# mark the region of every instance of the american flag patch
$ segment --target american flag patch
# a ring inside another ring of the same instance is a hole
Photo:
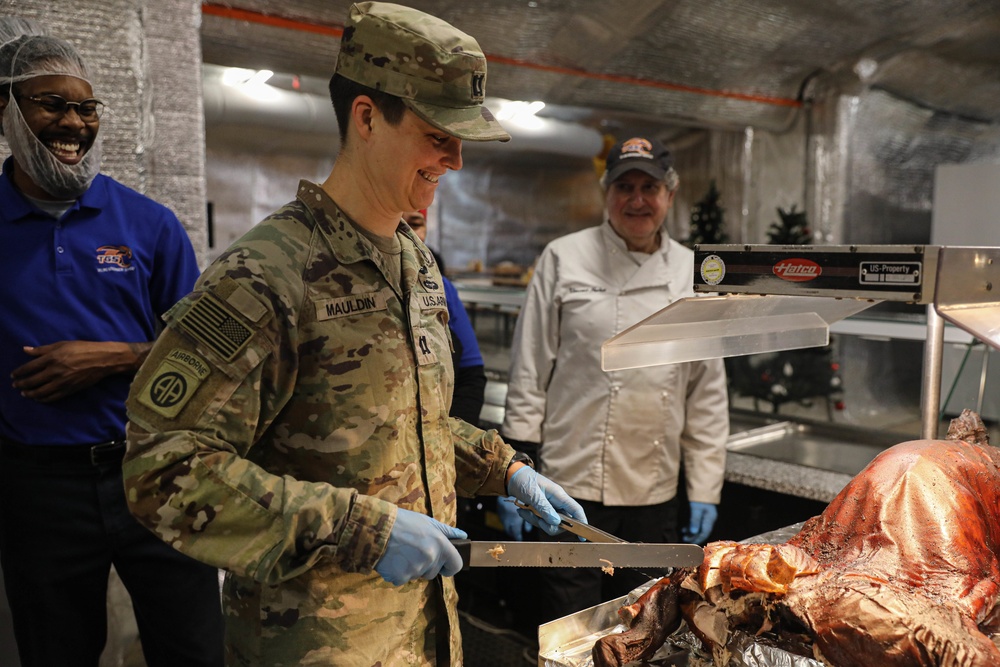
[[[236,318],[212,295],[205,293],[179,321],[182,327],[200,342],[223,357],[227,361],[231,361],[242,348],[252,335],[252,330]]]

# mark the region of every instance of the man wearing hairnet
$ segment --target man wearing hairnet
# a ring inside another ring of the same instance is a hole
[[[4,310],[0,322],[0,434],[0,557],[22,666],[96,667],[106,639],[106,589],[112,564],[131,595],[145,658],[149,666],[222,665],[222,626],[217,570],[179,553],[155,537],[128,513],[120,467],[125,450],[125,400],[131,380],[158,333],[159,317],[191,288],[198,272],[192,247],[179,221],[168,209],[98,173],[101,166],[100,119],[104,104],[95,97],[86,65],[71,44],[49,36],[37,23],[6,17],[0,19],[0,110],[3,135],[11,151],[0,177],[0,291]]]
[[[514,333],[503,432],[508,441],[537,451],[541,470],[580,502],[596,527],[635,542],[704,542],[713,528],[725,472],[725,444],[729,434],[727,388],[721,359],[607,372],[601,369],[601,343],[684,296],[693,296],[693,252],[668,237],[665,221],[679,183],[670,152],[655,138],[633,137],[611,147],[600,183],[605,193],[606,222],[552,241],[539,257]],[[560,569],[542,571],[542,589],[538,597],[545,622],[623,595],[649,578],[624,568],[611,577],[585,569]],[[524,524],[505,500],[497,506],[507,533],[521,538]],[[684,466],[687,506],[681,507],[677,486]]]
[[[520,461],[494,431],[486,432],[448,415],[454,382],[446,301],[439,270],[426,247],[402,220],[402,212],[428,207],[443,176],[462,167],[462,141],[507,140],[509,136],[484,106],[487,62],[475,40],[440,19],[393,3],[365,2],[351,6],[329,90],[341,133],[340,153],[324,183],[300,182],[296,199],[259,223],[206,270],[195,290],[167,314],[167,325],[136,378],[128,402],[130,423],[124,471],[132,512],[155,533],[185,553],[227,570],[224,592],[228,663],[235,665],[335,665],[339,667],[462,665],[454,576],[463,564],[450,539],[466,537],[455,525],[458,496],[509,494],[540,510],[548,533],[559,532],[559,510],[585,521],[582,509],[557,486]]]

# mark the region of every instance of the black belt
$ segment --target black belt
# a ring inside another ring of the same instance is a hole
[[[29,446],[6,439],[0,437],[0,446],[6,456],[21,460],[44,464],[48,463],[57,464],[89,465],[96,466],[108,463],[119,463],[123,458],[126,448],[126,440],[122,439],[88,445],[45,445]]]

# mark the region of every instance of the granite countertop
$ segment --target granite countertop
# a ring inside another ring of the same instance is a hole
[[[732,451],[728,451],[727,457],[725,481],[822,502],[830,502],[853,477],[848,474],[825,470]]]

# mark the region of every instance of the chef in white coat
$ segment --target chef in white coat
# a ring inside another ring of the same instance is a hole
[[[724,477],[726,441],[729,433],[726,381],[723,360],[716,359],[609,372],[601,369],[600,348],[604,341],[682,297],[693,296],[693,252],[669,238],[664,222],[680,182],[670,152],[656,139],[633,137],[611,148],[600,184],[605,191],[607,219],[603,224],[564,236],[548,244],[538,260],[514,334],[503,435],[513,446],[537,453],[539,469],[581,503],[593,525],[633,542],[705,542],[714,525]],[[627,593],[649,578],[622,568],[611,578],[597,569],[547,569],[543,574],[542,623]],[[504,501],[497,505],[507,533],[521,540],[526,527],[510,504]],[[682,463],[688,507],[682,507],[677,493]],[[567,534],[549,539],[578,539]]]

